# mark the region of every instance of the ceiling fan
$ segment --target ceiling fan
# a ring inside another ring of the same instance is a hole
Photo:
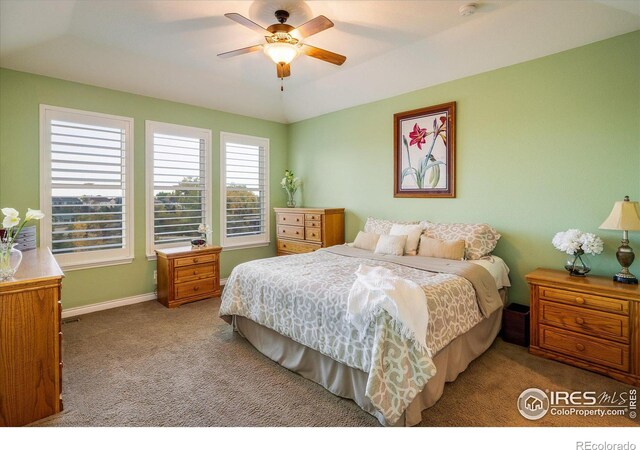
[[[304,39],[334,26],[333,22],[322,15],[314,18],[296,28],[286,23],[290,13],[284,10],[276,10],[275,15],[278,22],[266,28],[266,29],[247,18],[237,13],[226,13],[226,17],[264,36],[266,43],[243,48],[218,54],[219,57],[226,58],[262,50],[276,63],[278,78],[282,79],[290,76],[290,64],[300,53],[337,65],[342,65],[346,60],[345,56],[303,43]]]

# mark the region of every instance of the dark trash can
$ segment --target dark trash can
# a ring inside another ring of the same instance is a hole
[[[530,310],[529,306],[514,303],[510,303],[503,311],[502,330],[502,339],[507,342],[527,347],[529,346],[530,332]]]

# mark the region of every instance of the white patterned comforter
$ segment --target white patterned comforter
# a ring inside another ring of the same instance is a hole
[[[411,341],[401,337],[396,331],[389,315],[383,311],[370,326],[363,339],[359,340],[357,330],[347,320],[347,301],[349,291],[356,277],[355,273],[361,263],[389,268],[400,277],[412,280],[422,287],[427,298],[430,321],[428,327],[427,344],[434,355],[455,338],[469,330],[483,319],[472,283],[457,275],[430,272],[383,261],[334,254],[327,251],[265,259],[248,262],[235,267],[225,286],[220,309],[220,316],[240,315],[258,323],[351,367],[359,369],[369,374],[365,393],[389,424],[396,423],[407,407],[437,370],[432,359]]]

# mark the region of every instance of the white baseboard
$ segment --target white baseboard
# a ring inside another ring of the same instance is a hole
[[[156,299],[156,293],[149,293],[118,299],[106,301],[85,306],[63,309],[62,314],[62,318],[66,318],[95,312],[114,308],[154,300]]]
[[[144,294],[118,299],[106,301],[85,306],[63,309],[62,314],[62,318],[72,317],[95,312],[138,303],[154,300],[157,298],[155,293]],[[220,285],[224,286],[228,278],[220,279]]]

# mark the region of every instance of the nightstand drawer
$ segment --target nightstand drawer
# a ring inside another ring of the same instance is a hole
[[[626,343],[629,339],[629,317],[576,307],[562,305],[542,300],[540,302],[540,321],[545,324],[552,325],[598,337],[614,339]]]
[[[321,233],[321,229],[319,228],[305,228],[305,239],[307,240],[320,242],[322,239]]]
[[[214,290],[214,278],[206,278],[206,279],[195,281],[183,283],[175,285],[175,299],[180,300],[186,298],[197,296],[205,296],[208,294],[212,294]]]
[[[213,277],[215,273],[215,266],[212,264],[200,264],[187,267],[183,267],[175,270],[174,275],[174,279],[175,283],[180,283],[188,281],[196,280],[204,278]]]
[[[310,221],[320,221],[322,216],[321,214],[317,214],[314,213],[310,214],[305,214],[305,220]]]
[[[622,300],[606,297],[593,295],[575,291],[556,289],[544,286],[539,286],[539,294],[540,298],[557,302],[614,313],[628,315],[629,313],[629,302],[626,300]]]
[[[629,346],[622,344],[607,341],[549,327],[544,325],[540,325],[540,347],[546,349],[566,354],[590,362],[624,371],[629,371]]]
[[[277,245],[277,249],[279,252],[290,253],[305,253],[312,252],[322,247],[320,244],[314,244],[302,242],[298,242],[285,240],[278,240]]]
[[[286,213],[277,213],[277,223],[285,225],[293,225],[304,226],[305,214]]]
[[[282,225],[278,225],[277,229],[277,233],[278,237],[290,238],[297,239],[304,239],[305,236],[304,227],[290,226]]]
[[[174,267],[179,267],[197,264],[208,263],[216,261],[219,255],[210,253],[198,255],[195,251],[194,254],[186,257],[175,258],[174,263]]]
[[[321,220],[310,221],[309,220],[305,221],[305,227],[316,228],[320,228],[321,226]]]

